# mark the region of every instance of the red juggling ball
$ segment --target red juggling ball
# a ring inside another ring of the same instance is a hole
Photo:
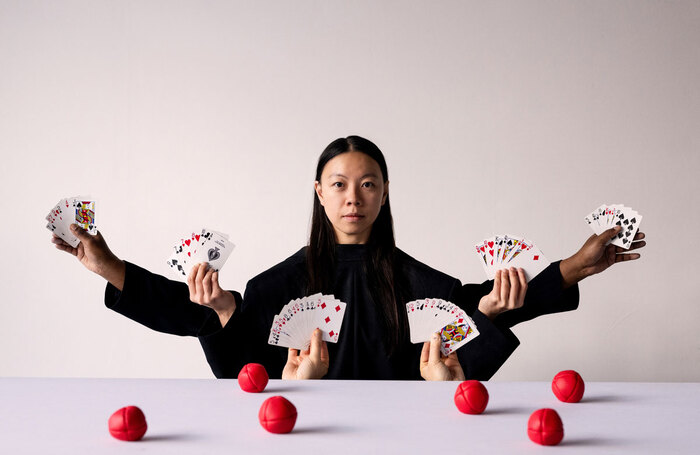
[[[268,383],[269,379],[268,373],[263,365],[255,363],[249,363],[242,368],[238,376],[238,382],[241,389],[247,392],[256,393],[262,392]]]
[[[477,380],[468,380],[459,384],[454,396],[454,401],[457,407],[462,413],[471,414],[481,414],[485,409],[488,403],[489,397],[488,392],[484,385]]]
[[[127,406],[118,410],[111,415],[108,422],[108,426],[110,434],[117,439],[125,441],[135,441],[141,439],[147,431],[147,425],[144,413],[137,406]]]
[[[585,385],[581,376],[575,370],[567,370],[559,372],[553,379],[551,387],[554,394],[560,401],[570,403],[575,403],[580,401],[583,397]]]
[[[297,416],[297,412],[295,406],[282,396],[274,396],[265,400],[260,408],[258,417],[261,424],[268,432],[280,434],[291,432],[295,424]]]
[[[548,408],[536,410],[531,415],[528,422],[528,436],[534,442],[541,445],[556,445],[560,443],[564,436],[563,425],[561,419],[556,411]]]

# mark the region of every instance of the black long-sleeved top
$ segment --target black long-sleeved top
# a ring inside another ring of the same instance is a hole
[[[186,284],[167,279],[127,262],[125,282],[122,293],[108,283],[104,300],[108,307],[159,332],[198,337],[214,375],[219,378],[235,378],[244,364],[254,362],[264,364],[271,378],[280,378],[287,359],[287,349],[267,343],[274,316],[290,301],[304,296],[306,289],[305,247],[289,258],[250,280],[247,284],[244,297],[232,290],[238,308],[225,327],[221,327],[218,317],[213,310],[191,302]],[[419,262],[397,249],[397,259],[408,286],[409,301],[424,298],[440,298],[460,305],[474,320],[480,334],[456,352],[467,378],[485,380],[490,379],[520,343],[510,329],[515,324],[545,314],[576,309],[579,297],[577,285],[563,291],[558,262],[552,264],[530,282],[523,307],[502,314],[491,321],[476,309],[480,298],[492,291],[493,281],[461,286],[460,281]],[[366,245],[337,245],[334,296],[347,304],[338,343],[328,343],[330,366],[326,379],[420,379],[419,361],[422,344],[411,344],[407,338],[391,356],[387,355],[384,342],[384,329],[379,308],[374,304],[364,266]]]

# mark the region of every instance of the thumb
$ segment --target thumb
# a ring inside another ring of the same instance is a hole
[[[429,363],[439,363],[441,359],[440,346],[440,337],[437,333],[433,333],[431,336],[430,344]]]
[[[322,334],[321,330],[317,328],[312,334],[310,346],[310,355],[312,359],[320,359],[321,355],[322,347]]]
[[[621,229],[621,227],[619,226],[615,226],[612,228],[608,229],[600,234],[598,238],[600,242],[606,242],[613,239],[617,236]]]
[[[89,234],[77,224],[71,224],[70,226],[70,230],[72,234],[82,241],[83,240],[87,238],[88,238]]]
[[[428,342],[423,342],[423,347],[421,352],[420,363],[424,364],[428,363],[429,357],[430,343]]]
[[[212,275],[211,279],[212,283],[212,287],[213,291],[219,292],[223,292],[218,282],[219,272],[215,270]]]

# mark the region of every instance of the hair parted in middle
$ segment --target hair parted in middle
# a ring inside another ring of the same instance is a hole
[[[364,265],[369,282],[371,295],[381,314],[386,334],[384,341],[388,355],[392,354],[401,341],[408,336],[408,321],[403,306],[404,279],[397,256],[389,197],[388,194],[372,227],[367,244],[368,253]],[[308,294],[319,292],[331,294],[334,279],[336,250],[336,239],[334,229],[314,190],[314,197],[311,227],[309,241],[306,252],[308,287]],[[384,183],[388,182],[388,172],[385,159],[381,151],[373,142],[358,136],[349,136],[345,138],[339,138],[330,143],[321,154],[318,161],[315,180],[320,182],[323,169],[330,160],[341,154],[354,151],[364,153],[378,163]]]

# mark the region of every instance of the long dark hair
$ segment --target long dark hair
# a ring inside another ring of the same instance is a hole
[[[387,348],[387,352],[390,356],[407,335],[407,316],[403,308],[403,278],[397,258],[389,196],[388,194],[372,227],[367,244],[368,256],[364,264],[369,282],[371,295],[382,316],[385,332],[384,342]],[[306,255],[309,293],[331,293],[334,282],[336,241],[333,227],[314,191],[314,198],[311,229]],[[320,182],[322,172],[328,161],[341,154],[352,151],[361,152],[369,156],[379,164],[384,182],[388,182],[388,172],[385,159],[381,151],[373,142],[358,136],[335,139],[328,145],[319,157],[315,180]]]

